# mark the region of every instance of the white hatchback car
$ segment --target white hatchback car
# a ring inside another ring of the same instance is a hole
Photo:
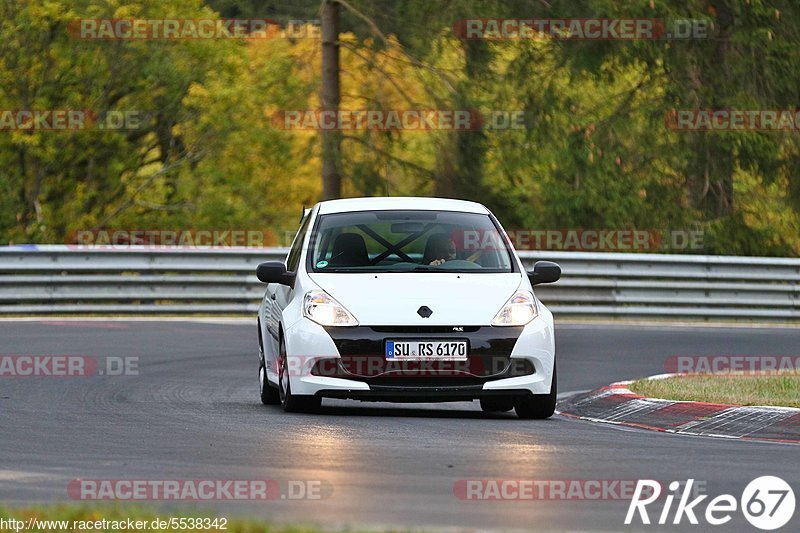
[[[322,397],[378,401],[430,402],[479,400],[482,410],[492,412],[515,410],[520,418],[547,418],[554,413],[557,388],[553,315],[533,294],[532,285],[558,281],[562,269],[555,263],[540,261],[527,273],[499,222],[486,207],[477,203],[450,199],[393,197],[344,199],[321,202],[305,212],[285,263],[274,261],[259,264],[256,277],[269,285],[258,312],[260,396],[264,404],[281,404],[286,411],[311,411],[320,406]]]

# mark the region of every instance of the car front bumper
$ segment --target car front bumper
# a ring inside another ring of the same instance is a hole
[[[552,320],[550,314],[538,317],[524,327],[496,327],[438,326],[430,327],[366,326],[325,328],[304,317],[285,331],[292,394],[380,401],[413,401],[422,402],[470,400],[499,395],[546,394],[550,392],[555,355]],[[468,340],[468,360],[456,362],[405,362],[391,365],[385,358],[385,341],[405,339]]]

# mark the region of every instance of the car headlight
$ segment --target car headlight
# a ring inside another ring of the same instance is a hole
[[[521,326],[528,323],[538,316],[538,309],[533,294],[527,291],[521,290],[515,293],[506,303],[495,316],[491,323],[492,326]]]
[[[305,294],[303,306],[303,315],[313,321],[323,326],[357,326],[358,322],[353,315],[332,297],[325,292],[320,290],[313,290]]]

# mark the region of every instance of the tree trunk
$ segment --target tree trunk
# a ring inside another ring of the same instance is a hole
[[[339,34],[339,4],[334,0],[325,0],[321,7],[322,70],[320,100],[322,110],[328,110],[338,112],[340,104],[340,82],[339,78],[340,62],[338,38]],[[334,130],[323,130],[321,134],[322,138],[322,200],[339,198],[341,194],[341,132]]]

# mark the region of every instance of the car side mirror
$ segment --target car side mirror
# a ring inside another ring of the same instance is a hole
[[[295,273],[287,271],[284,263],[279,261],[268,261],[258,265],[256,269],[256,275],[259,280],[265,283],[276,283],[290,286],[294,285]]]
[[[556,263],[548,261],[539,261],[535,263],[533,270],[528,272],[529,279],[532,285],[557,282],[561,276],[561,267]]]

